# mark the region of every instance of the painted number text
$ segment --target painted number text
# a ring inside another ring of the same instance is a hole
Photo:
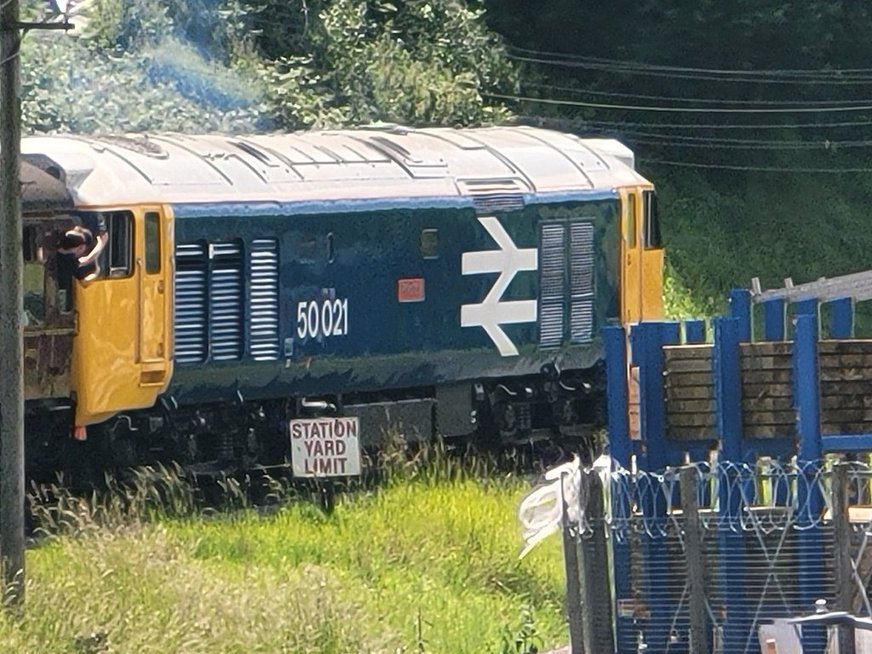
[[[348,335],[348,299],[332,299],[326,298],[318,300],[300,301],[297,305],[297,326],[296,333],[300,339]]]

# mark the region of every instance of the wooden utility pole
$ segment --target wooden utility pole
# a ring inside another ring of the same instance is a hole
[[[15,606],[24,600],[24,417],[22,312],[23,308],[23,270],[20,180],[20,29],[18,0],[1,0],[0,5],[0,120],[0,560],[9,598]]]

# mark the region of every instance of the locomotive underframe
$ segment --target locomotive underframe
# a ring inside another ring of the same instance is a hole
[[[73,408],[70,403],[41,403],[29,406],[28,419],[29,477],[43,481],[63,470],[76,477],[98,478],[106,470],[120,471],[140,465],[174,461],[193,472],[233,471],[291,463],[289,420],[330,416],[355,416],[361,423],[361,447],[369,452],[393,444],[427,441],[439,436],[452,443],[470,443],[482,448],[498,449],[548,440],[576,452],[587,461],[596,456],[596,433],[604,423],[604,391],[601,365],[589,370],[559,372],[547,365],[540,374],[510,379],[485,379],[432,387],[302,398],[247,400],[240,395],[235,402],[211,403],[193,406],[177,406],[170,397],[163,397],[153,408],[120,414],[101,424],[89,426],[85,442],[70,438]]]

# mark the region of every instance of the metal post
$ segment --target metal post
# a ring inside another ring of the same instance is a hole
[[[739,484],[745,484],[740,472],[743,455],[742,436],[740,336],[741,320],[733,317],[718,317],[714,322],[713,377],[717,431],[720,441],[718,477],[718,508],[720,515],[718,537],[718,564],[725,611],[723,627],[724,651],[739,648],[747,640],[747,625],[745,591],[745,569],[744,540],[740,530],[734,529],[742,510],[742,495]]]
[[[677,459],[683,453],[676,448],[671,451],[666,438],[665,419],[665,392],[663,380],[664,365],[662,346],[679,342],[680,325],[676,322],[656,322],[638,324],[633,330],[633,356],[640,367],[640,418],[642,439],[645,455],[642,466],[648,471],[658,471],[670,463],[670,459]]]
[[[820,306],[817,298],[807,298],[793,303],[793,312],[795,319],[801,316],[808,316],[814,318],[815,334],[816,339],[819,335],[818,328],[818,321]],[[796,328],[796,324],[794,324],[794,328]]]
[[[614,652],[614,645],[611,604],[612,598],[608,565],[608,546],[606,532],[603,490],[603,484],[596,470],[585,470],[581,472],[583,488],[587,487],[587,493],[581,492],[581,501],[587,501],[579,507],[592,531],[589,537],[580,538],[581,580],[585,622],[584,631],[586,651],[606,654]]]
[[[690,625],[690,641],[689,654],[705,654],[711,650],[709,643],[706,612],[705,577],[705,566],[701,532],[698,515],[697,489],[699,482],[698,472],[694,466],[687,466],[680,471],[680,485],[685,541],[685,554],[687,566],[688,588],[688,601]]]
[[[831,339],[849,339],[854,337],[854,310],[852,298],[848,297],[834,300],[828,303],[830,310],[830,322],[829,327]]]
[[[659,471],[684,454],[676,448],[670,449],[665,427],[665,391],[663,381],[663,345],[678,342],[680,324],[674,322],[648,323],[643,322],[633,329],[633,356],[640,368],[640,419],[643,449],[642,467],[649,472]],[[666,646],[669,636],[669,617],[673,609],[674,600],[670,597],[664,581],[669,569],[668,553],[660,536],[655,534],[665,523],[669,500],[649,492],[641,503],[644,519],[653,529],[642,537],[643,556],[645,560],[647,580],[647,593],[643,599],[650,608],[646,632],[647,643],[656,651]],[[651,478],[646,478],[645,483],[651,485]]]
[[[706,338],[706,325],[704,320],[695,319],[691,320],[687,320],[684,322],[685,342],[689,344],[694,343],[704,343]]]
[[[720,447],[724,460],[737,464],[742,458],[742,425],[741,390],[741,368],[739,344],[741,337],[740,322],[733,318],[719,317],[714,320],[713,384],[715,395],[716,423],[717,431],[720,441]]]
[[[20,41],[18,0],[4,0],[0,5],[0,124],[0,277],[3,285],[0,294],[0,431],[0,550],[4,579],[12,605],[20,605],[24,599],[24,436],[23,337],[22,324],[23,292],[22,224],[20,190],[20,104],[19,53]]]
[[[580,526],[574,525],[570,522],[568,515],[568,507],[564,495],[565,481],[568,474],[564,473],[560,480],[560,491],[562,507],[561,529],[564,559],[567,610],[570,635],[570,645],[569,654],[585,654],[584,614],[585,610],[582,601],[578,547],[577,539]]]
[[[606,362],[608,414],[608,434],[609,452],[614,462],[625,470],[631,469],[632,445],[628,412],[629,407],[627,337],[624,328],[619,326],[608,326],[603,331]],[[632,622],[632,617],[623,616],[618,607],[631,600],[631,576],[630,549],[626,539],[611,538],[615,607],[615,636],[619,652],[628,651],[634,643],[630,638],[630,628],[623,628],[624,624]],[[610,499],[613,504],[612,511],[617,515],[628,518],[631,510],[628,494],[621,486],[620,482],[612,478]]]
[[[807,304],[806,311],[796,317],[794,327],[795,338],[793,347],[794,401],[797,417],[797,430],[799,439],[797,481],[797,498],[800,547],[798,555],[800,597],[805,611],[811,611],[825,592],[822,565],[824,554],[819,524],[823,508],[823,498],[819,487],[817,474],[822,453],[822,441],[820,431],[820,407],[818,357],[817,350],[818,327],[816,305]],[[823,653],[826,642],[826,633],[822,627],[809,625],[803,628],[803,649],[809,654]]]
[[[843,463],[834,465],[832,483],[832,512],[835,542],[834,555],[836,566],[836,610],[845,612],[849,614],[853,613],[853,599],[855,592],[854,576],[851,554],[851,529],[849,513],[849,466]],[[855,654],[855,639],[853,623],[838,626],[838,654]]]
[[[609,454],[624,468],[629,470],[632,451],[628,411],[629,407],[627,345],[625,329],[620,326],[610,326],[603,329],[603,333],[606,367]]]
[[[737,289],[731,289],[729,301],[730,316],[738,321],[739,337],[740,342],[750,342],[752,338],[751,307],[751,292],[747,289]]]

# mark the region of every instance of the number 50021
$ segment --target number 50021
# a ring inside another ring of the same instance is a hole
[[[297,304],[297,334],[299,338],[313,338],[335,336],[342,336],[348,334],[348,303],[347,299],[330,299],[302,301]]]

